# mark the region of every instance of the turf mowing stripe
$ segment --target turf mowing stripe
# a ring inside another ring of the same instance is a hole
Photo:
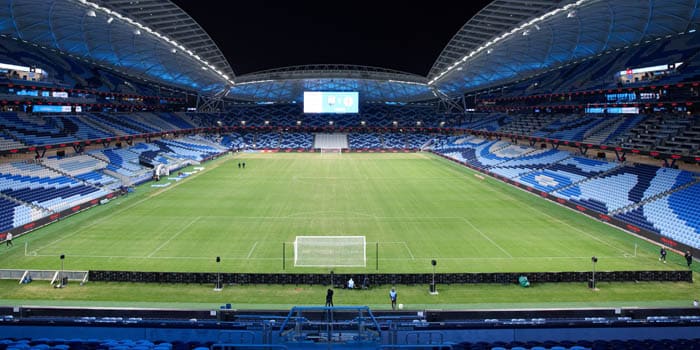
[[[172,185],[157,191],[141,199],[126,206],[120,207],[120,208],[109,213],[87,225],[81,227],[72,233],[63,235],[59,238],[33,251],[37,252],[41,250],[49,247],[57,243],[80,233],[84,232],[88,229],[106,220],[148,200],[160,194],[168,191],[172,189],[194,177],[195,176],[191,176]],[[213,166],[206,168],[202,171],[198,172],[196,175],[204,173],[211,169],[217,168],[222,162],[213,163]],[[44,256],[42,255],[32,255],[35,256]]]
[[[506,254],[509,258],[513,258],[513,256],[507,251],[502,247],[495,242],[489,237],[485,234],[479,229],[470,221],[466,218],[462,218],[463,220],[475,230],[484,238],[495,246],[500,250]]]
[[[579,228],[574,226],[543,211],[539,210],[533,206],[527,201],[520,201],[512,195],[506,192],[494,189],[492,183],[487,183],[491,186],[487,187],[488,190],[499,195],[509,197],[514,202],[521,203],[540,214],[542,214],[557,222],[569,227],[578,232],[583,234],[603,244],[613,248],[621,252],[626,255],[634,255],[620,248],[599,238],[588,232],[584,231]],[[471,169],[446,160],[442,158],[436,157],[436,159],[445,161],[446,163],[451,164],[455,171],[458,169]],[[535,196],[534,194],[514,186],[508,186],[518,189],[524,192]],[[562,207],[572,210],[570,208],[563,206]],[[470,177],[464,175],[465,179]],[[628,233],[628,232],[623,230],[623,232]]]
[[[592,234],[572,225],[569,223],[555,217],[544,211],[540,210],[536,208],[528,201],[520,201],[512,195],[506,192],[496,190],[491,186],[488,190],[497,194],[497,195],[506,196],[513,200],[515,202],[520,203],[539,214],[546,216],[554,221],[562,224],[571,228],[576,231],[585,235],[592,239],[597,241],[612,248],[621,252],[624,254],[631,254],[625,250],[621,249],[621,248],[603,240],[597,237]],[[520,189],[520,190],[532,195],[532,196],[536,196],[529,192]],[[587,217],[582,214],[578,214],[584,217]],[[570,210],[570,208],[564,207]]]
[[[625,250],[624,250],[617,246],[611,244],[599,238],[588,232],[582,230],[566,222],[556,218],[546,213],[542,212],[545,216],[547,216],[557,222],[559,222],[573,229],[574,230],[586,235],[595,240],[600,242],[621,252],[626,255],[631,255],[631,253],[630,253]]]
[[[472,170],[426,153],[420,156],[421,162],[406,160],[390,162],[379,156],[377,162],[357,161],[348,157],[347,162],[331,161],[316,164],[313,156],[298,158],[310,160],[289,162],[284,156],[250,161],[250,171],[237,171],[235,162],[238,158],[227,158],[198,180],[186,179],[189,184],[172,191],[168,188],[151,190],[136,198],[125,198],[111,227],[108,220],[85,221],[34,243],[38,247],[68,233],[83,232],[37,252],[29,248],[27,261],[36,266],[49,265],[52,251],[67,246],[81,258],[77,263],[96,269],[101,266],[132,270],[148,265],[148,270],[209,271],[210,251],[225,247],[218,255],[234,254],[232,266],[242,271],[278,271],[271,263],[280,259],[270,245],[289,240],[289,235],[300,231],[318,234],[358,232],[368,235],[369,241],[390,244],[380,259],[390,271],[423,271],[423,263],[433,258],[446,259],[449,272],[528,270],[584,271],[588,260],[586,251],[593,250],[600,257],[612,261],[610,268],[630,269],[638,261],[622,254],[633,249],[615,232],[608,236],[603,227],[563,211],[534,195],[528,196],[492,182],[475,179]],[[120,232],[112,228],[126,223],[125,232],[146,233],[140,236],[130,235],[128,239],[138,241],[141,249],[133,249],[116,236],[100,232]],[[312,186],[292,181],[293,176],[320,178],[327,174],[328,180]],[[250,247],[240,246],[234,251],[215,242],[223,239],[243,240]],[[417,180],[416,173],[443,179],[444,184]],[[191,235],[205,244],[190,246],[178,236]],[[397,174],[395,184],[383,181],[385,174]],[[365,186],[349,179],[357,173],[359,179],[370,179]],[[533,235],[508,234],[521,228],[516,220],[523,220],[522,232]],[[141,202],[146,196],[154,200],[152,205]],[[569,233],[560,240],[557,231]],[[119,262],[124,256],[135,262]],[[506,191],[501,195],[492,195],[497,190]],[[421,159],[433,159],[432,166]],[[483,267],[471,264],[483,260]],[[503,225],[490,223],[505,219]],[[525,207],[538,210],[531,214]],[[273,172],[279,176],[264,176]],[[366,177],[370,172],[379,175]]]
[[[202,216],[198,216],[176,233],[169,239],[163,243],[147,256],[147,259],[151,257],[166,245],[182,233],[192,225],[198,221],[202,218]]]

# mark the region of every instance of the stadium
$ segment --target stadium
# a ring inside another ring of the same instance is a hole
[[[431,349],[700,349],[700,290],[696,284],[700,243],[700,114],[700,2],[684,0],[492,0],[465,17],[455,11],[461,25],[446,38],[432,38],[442,46],[424,74],[358,62],[285,64],[283,57],[259,53],[272,67],[239,70],[235,55],[224,53],[191,8],[171,0],[8,0],[0,9],[0,350]]]

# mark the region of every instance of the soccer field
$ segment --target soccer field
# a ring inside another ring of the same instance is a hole
[[[473,171],[428,153],[386,154],[282,154],[253,153],[223,157],[203,165],[205,170],[179,182],[164,180],[159,183],[172,182],[168,187],[154,188],[149,184],[140,187],[133,193],[18,238],[12,249],[0,249],[0,266],[6,268],[57,269],[58,256],[65,253],[67,270],[191,271],[212,272],[218,268],[226,272],[277,272],[306,273],[318,272],[423,273],[432,271],[431,259],[438,260],[437,272],[479,272],[590,271],[592,256],[598,256],[598,270],[657,270],[682,268],[675,264],[662,265],[657,261],[655,246],[610,226],[489,178],[481,179]],[[295,267],[293,242],[297,236],[364,236],[367,243],[365,267]],[[222,258],[219,268],[215,262],[216,255]],[[244,161],[247,167],[240,169],[237,164]]]

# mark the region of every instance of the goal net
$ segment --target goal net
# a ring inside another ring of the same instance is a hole
[[[320,149],[321,153],[342,154],[342,149],[340,148],[322,148]]]
[[[342,266],[351,267],[366,267],[366,243],[365,236],[297,236],[294,242],[294,265],[300,267],[338,267]]]

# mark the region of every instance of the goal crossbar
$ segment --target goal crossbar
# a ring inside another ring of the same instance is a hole
[[[340,148],[320,148],[320,153],[327,153],[340,154],[342,153],[342,149]]]
[[[366,267],[366,241],[365,236],[297,236],[294,242],[294,267]]]

